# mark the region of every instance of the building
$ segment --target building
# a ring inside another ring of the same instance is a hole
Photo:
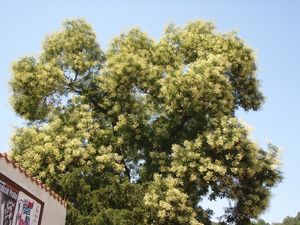
[[[6,153],[0,153],[0,225],[65,225],[66,209],[66,204],[61,197],[51,190],[39,180],[29,175],[25,170],[9,159]]]

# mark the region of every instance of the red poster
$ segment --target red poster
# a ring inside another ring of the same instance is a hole
[[[19,192],[17,201],[17,205],[16,207],[14,216],[13,225],[38,225],[40,213],[41,211],[41,205],[33,199],[24,193],[23,192]]]

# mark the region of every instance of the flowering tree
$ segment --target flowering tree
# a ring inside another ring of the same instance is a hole
[[[17,129],[12,139],[11,157],[65,198],[68,203],[67,224],[164,225],[191,225],[210,224],[212,212],[202,207],[202,199],[207,196],[211,201],[226,197],[232,203],[225,211],[222,222],[243,225],[251,224],[251,218],[257,218],[268,206],[271,188],[281,180],[276,147],[271,145],[268,150],[263,150],[249,138],[248,131],[236,118],[235,111],[239,108],[246,110],[258,110],[264,100],[256,76],[255,54],[234,32],[222,34],[216,31],[212,23],[201,21],[192,22],[183,27],[168,26],[162,38],[157,42],[138,29],[133,29],[114,39],[107,51],[102,52],[90,25],[80,19],[65,22],[62,30],[47,37],[39,57],[24,57],[13,64],[11,85],[12,89],[11,103],[17,114],[28,122],[26,126]]]

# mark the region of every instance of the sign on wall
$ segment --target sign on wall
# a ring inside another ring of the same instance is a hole
[[[7,179],[0,179],[0,225],[40,225],[43,203],[35,197],[22,188]]]

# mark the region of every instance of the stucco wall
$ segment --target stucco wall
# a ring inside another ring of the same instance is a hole
[[[39,199],[44,203],[44,207],[43,211],[41,225],[64,225],[65,223],[66,212],[66,208],[64,204],[60,201],[52,196],[49,192],[42,188],[38,185],[22,172],[18,168],[14,168],[14,166],[4,158],[0,158],[0,173],[7,177],[15,183],[23,188],[30,193],[35,196]]]

